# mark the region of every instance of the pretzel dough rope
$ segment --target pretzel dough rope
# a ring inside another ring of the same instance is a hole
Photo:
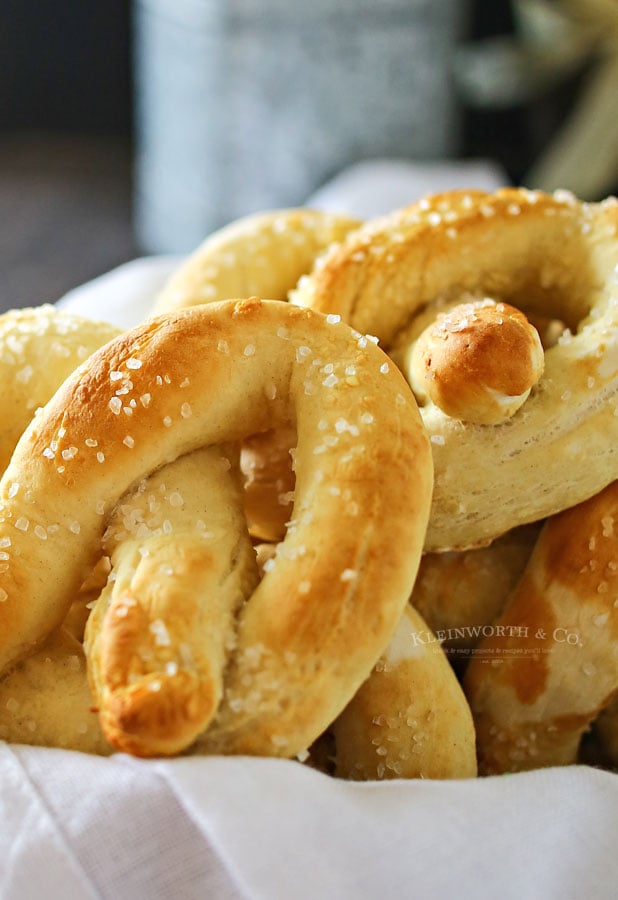
[[[112,573],[88,620],[85,643],[91,683],[105,733],[118,748],[138,754],[180,752],[210,725],[223,696],[223,679],[226,657],[235,642],[235,620],[244,601],[250,597],[258,581],[255,555],[244,521],[240,475],[231,471],[230,449],[214,446],[186,454],[140,482],[137,488],[122,498],[113,512],[104,537],[104,546],[112,561]]]
[[[283,301],[302,275],[309,272],[317,256],[329,246],[340,241],[353,229],[360,225],[359,220],[343,215],[302,208],[291,208],[258,213],[244,217],[213,233],[174,272],[156,299],[154,313],[173,311],[194,305],[232,298],[256,295]]]
[[[231,298],[256,295],[283,301],[302,275],[310,270],[317,256],[329,246],[340,241],[361,222],[348,216],[301,208],[291,208],[258,213],[244,217],[213,233],[178,267],[157,297],[153,312],[160,313]],[[279,540],[285,532],[285,524],[291,515],[294,480],[288,451],[296,445],[293,430],[287,427],[282,430],[253,436],[244,445],[241,456],[245,479],[245,506],[252,536],[263,541]]]
[[[30,656],[18,662],[0,678],[0,740],[37,746],[56,747],[107,756],[113,749],[104,738],[97,715],[92,705],[92,697],[88,684],[83,645],[62,625],[53,632],[40,648]]]
[[[492,635],[481,642],[465,674],[464,685],[475,719],[480,771],[485,774],[575,763],[582,735],[618,690],[618,657],[615,651],[618,635],[618,610],[615,603],[618,587],[617,541],[618,513],[618,481],[595,497],[547,520],[523,575],[503,614],[496,620]]]
[[[563,320],[567,329],[556,345],[546,349],[544,374],[519,411],[503,424],[489,426],[464,424],[428,402],[420,411],[432,442],[436,481],[425,550],[464,548],[482,544],[516,526],[545,517],[592,496],[618,476],[616,401],[618,397],[618,240],[618,202],[613,198],[598,204],[581,204],[564,192],[553,195],[507,188],[492,195],[477,191],[447,193],[429,198],[358,229],[339,247],[328,251],[292,296],[293,302],[326,312],[339,314],[357,330],[377,335],[386,351],[399,353],[416,316],[433,305],[437,312],[444,305],[470,296],[505,301],[526,312]]]
[[[444,653],[437,643],[428,645],[418,637],[427,633],[428,626],[417,611],[408,604],[396,631],[385,652],[370,675],[331,727],[335,745],[336,775],[355,780],[381,779],[398,777],[443,779],[476,777],[477,771],[474,724],[466,698]]]
[[[166,463],[203,446],[238,441],[251,434],[292,420],[298,429],[294,517],[274,566],[239,613],[236,649],[226,666],[226,692],[242,695],[248,675],[261,700],[251,708],[230,705],[202,750],[292,756],[307,746],[340,711],[369,672],[396,627],[416,573],[430,503],[431,463],[428,445],[413,398],[400,375],[377,347],[334,319],[279,303],[254,300],[207,305],[151,320],[107,345],[67,380],[21,440],[0,485],[0,541],[10,542],[10,565],[0,581],[0,657],[2,666],[29,652],[64,618],[68,602],[95,559],[109,512],[131,486]],[[166,623],[174,643],[174,622]],[[150,752],[147,736],[141,752]]]
[[[0,472],[4,471],[19,438],[29,423],[37,408],[44,405],[67,376],[93,352],[120,333],[118,328],[102,322],[94,322],[77,315],[58,311],[49,304],[38,307],[9,311],[0,316],[0,383],[2,387],[2,405],[0,419]]]
[[[429,646],[423,637],[428,631],[428,626],[419,613],[408,604],[386,649],[364,682],[342,712],[323,735],[307,751],[307,763],[337,777],[359,780],[380,780],[394,778],[460,778],[475,777],[477,770],[474,726],[468,703],[453,671],[437,641]],[[276,544],[259,544],[256,548],[259,569],[262,574],[277,552]]]
[[[453,664],[467,663],[485,627],[490,625],[503,611],[508,597],[517,584],[527,564],[539,534],[541,522],[515,529],[495,540],[488,546],[471,550],[423,554],[410,601],[426,621],[428,626],[439,638]]]

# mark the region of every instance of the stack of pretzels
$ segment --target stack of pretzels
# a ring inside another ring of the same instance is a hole
[[[459,191],[436,195],[370,222],[308,210],[283,210],[247,217],[208,238],[163,287],[145,322],[126,332],[45,306],[0,316],[0,356],[5,402],[0,449],[0,739],[107,755],[117,750],[144,757],[218,753],[285,757],[349,779],[473,777],[583,761],[618,767],[618,368],[618,201],[584,204],[569,194],[507,189],[494,193]]]

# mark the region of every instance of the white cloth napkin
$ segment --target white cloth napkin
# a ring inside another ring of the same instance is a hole
[[[119,755],[104,760],[70,752],[0,745],[0,897],[4,900],[104,898],[108,900],[190,900],[194,898],[276,900],[442,898],[574,900],[615,897],[618,871],[615,848],[618,825],[618,777],[583,766],[461,782],[424,781],[356,784],[334,780],[291,761],[239,758],[215,758],[142,761]]]
[[[158,761],[138,760],[119,754],[106,760],[64,751],[0,744],[0,900],[56,900],[60,898],[118,900],[246,900],[361,900],[412,897],[469,900],[539,898],[614,898],[618,879],[618,777],[582,766],[459,782],[404,781],[358,784],[333,780],[292,761],[239,758],[193,758]],[[178,260],[155,258],[133,262],[68,295],[59,305],[95,318],[105,318],[127,328],[147,315],[152,297]],[[351,170],[340,177],[341,195],[327,185],[321,195],[325,206],[345,208],[363,215],[376,214],[394,205],[391,190],[406,203],[433,187],[423,175],[423,189],[412,194],[419,175],[397,161],[391,168],[381,160],[374,169]],[[483,184],[478,169],[469,185],[490,186],[497,177],[491,168]],[[460,183],[463,170],[452,170],[452,185]]]

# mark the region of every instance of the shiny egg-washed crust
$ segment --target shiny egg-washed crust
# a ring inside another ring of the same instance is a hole
[[[2,387],[2,397],[0,423],[0,473],[5,470],[17,441],[37,410],[47,402],[65,378],[95,350],[119,334],[121,330],[103,322],[94,322],[74,314],[59,311],[49,304],[38,307],[8,311],[0,316],[0,383]]]
[[[417,611],[408,604],[396,631],[385,652],[371,673],[330,729],[334,737],[335,775],[354,780],[377,780],[401,777],[443,779],[476,777],[477,771],[474,725],[468,704],[451,666],[438,642],[427,640],[428,626]]]
[[[401,353],[400,345],[418,313],[472,296],[507,302],[533,318],[558,319],[570,329],[545,354],[545,372],[522,407],[505,423],[491,426],[466,424],[448,416],[429,402],[420,411],[432,442],[436,482],[425,550],[457,549],[481,545],[513,527],[551,515],[588,498],[618,477],[618,280],[618,202],[614,197],[597,204],[583,204],[564,192],[553,195],[519,189],[504,189],[490,195],[479,191],[457,191],[429,197],[408,208],[370,222],[347,237],[340,247],[329,250],[291,296],[292,302],[339,315],[359,331],[377,335],[385,351]]]
[[[154,313],[176,310],[199,304],[239,297],[256,296],[283,301],[302,275],[310,271],[317,256],[329,246],[342,240],[348,232],[360,225],[360,220],[348,216],[301,208],[290,208],[252,214],[237,220],[210,235],[174,272],[156,299]]]
[[[448,312],[439,314],[432,324],[423,331],[405,356],[403,370],[419,402],[432,402],[446,415],[464,422],[486,425],[499,424],[509,419],[525,401],[542,373],[544,364],[543,347],[538,333],[521,312],[508,304],[480,300],[457,305]]]
[[[431,454],[414,399],[401,375],[380,349],[335,320],[282,302],[253,299],[200,306],[155,318],[111,341],[67,379],[22,437],[0,484],[0,542],[8,548],[8,569],[0,576],[0,665],[3,669],[34,650],[63,618],[87,571],[95,564],[110,512],[128,490],[163,466],[199,448],[237,442],[249,435],[294,422],[298,435],[294,516],[274,565],[238,613],[235,640],[226,646],[224,697],[213,724],[197,743],[198,751],[293,756],[309,745],[346,705],[382,653],[396,627],[415,578],[429,511],[432,482]],[[151,705],[153,731],[161,732],[160,720],[175,689],[174,669],[165,668],[154,691],[162,701]],[[175,614],[171,613],[158,632],[177,642]],[[127,672],[120,644],[110,656]],[[179,662],[194,676],[192,660],[179,655]]]
[[[502,613],[493,624],[493,633],[482,640],[464,676],[464,686],[475,720],[480,773],[489,774],[576,763],[582,736],[618,690],[618,609],[615,603],[618,587],[618,481],[595,497],[546,521],[521,579]]]

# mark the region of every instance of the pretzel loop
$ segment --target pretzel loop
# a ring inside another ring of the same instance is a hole
[[[396,627],[415,578],[429,508],[432,474],[428,444],[411,391],[380,349],[335,319],[273,301],[255,299],[198,307],[153,319],[108,344],[68,379],[22,438],[0,485],[0,541],[10,542],[10,563],[0,582],[0,666],[28,653],[65,617],[67,606],[97,554],[109,514],[129,489],[162,467],[198,449],[239,442],[247,436],[292,422],[298,434],[294,515],[273,567],[238,613],[235,649],[227,648],[225,697],[201,745],[202,750],[291,756],[308,745],[341,710],[370,671]],[[128,735],[143,754],[169,752],[155,743],[157,728],[147,719],[145,735]],[[248,675],[259,696],[254,704],[228,702],[242,697]],[[122,719],[108,732],[119,746],[124,740]],[[175,642],[172,611],[166,629]],[[106,658],[122,658],[120,644]],[[256,654],[263,663],[255,673]]]
[[[416,317],[435,315],[460,300],[491,298],[524,311],[531,319],[558,320],[562,334],[545,351],[543,376],[521,398],[524,404],[505,421],[494,424],[475,424],[447,414],[428,400],[420,411],[432,442],[436,481],[425,550],[461,549],[482,545],[515,526],[538,520],[589,498],[618,477],[618,456],[615,451],[618,434],[618,202],[614,197],[597,204],[583,204],[564,191],[551,195],[519,189],[505,189],[489,195],[479,191],[457,191],[424,199],[411,207],[372,221],[349,235],[342,245],[326,253],[309,277],[301,279],[292,301],[325,312],[339,314],[355,328],[376,334],[387,352],[401,356],[415,329]],[[468,390],[466,367],[458,368],[459,391],[449,382],[448,395],[457,398]],[[479,422],[495,422],[499,419],[483,417]],[[527,355],[519,354],[528,369]],[[447,407],[460,416],[457,406]]]

